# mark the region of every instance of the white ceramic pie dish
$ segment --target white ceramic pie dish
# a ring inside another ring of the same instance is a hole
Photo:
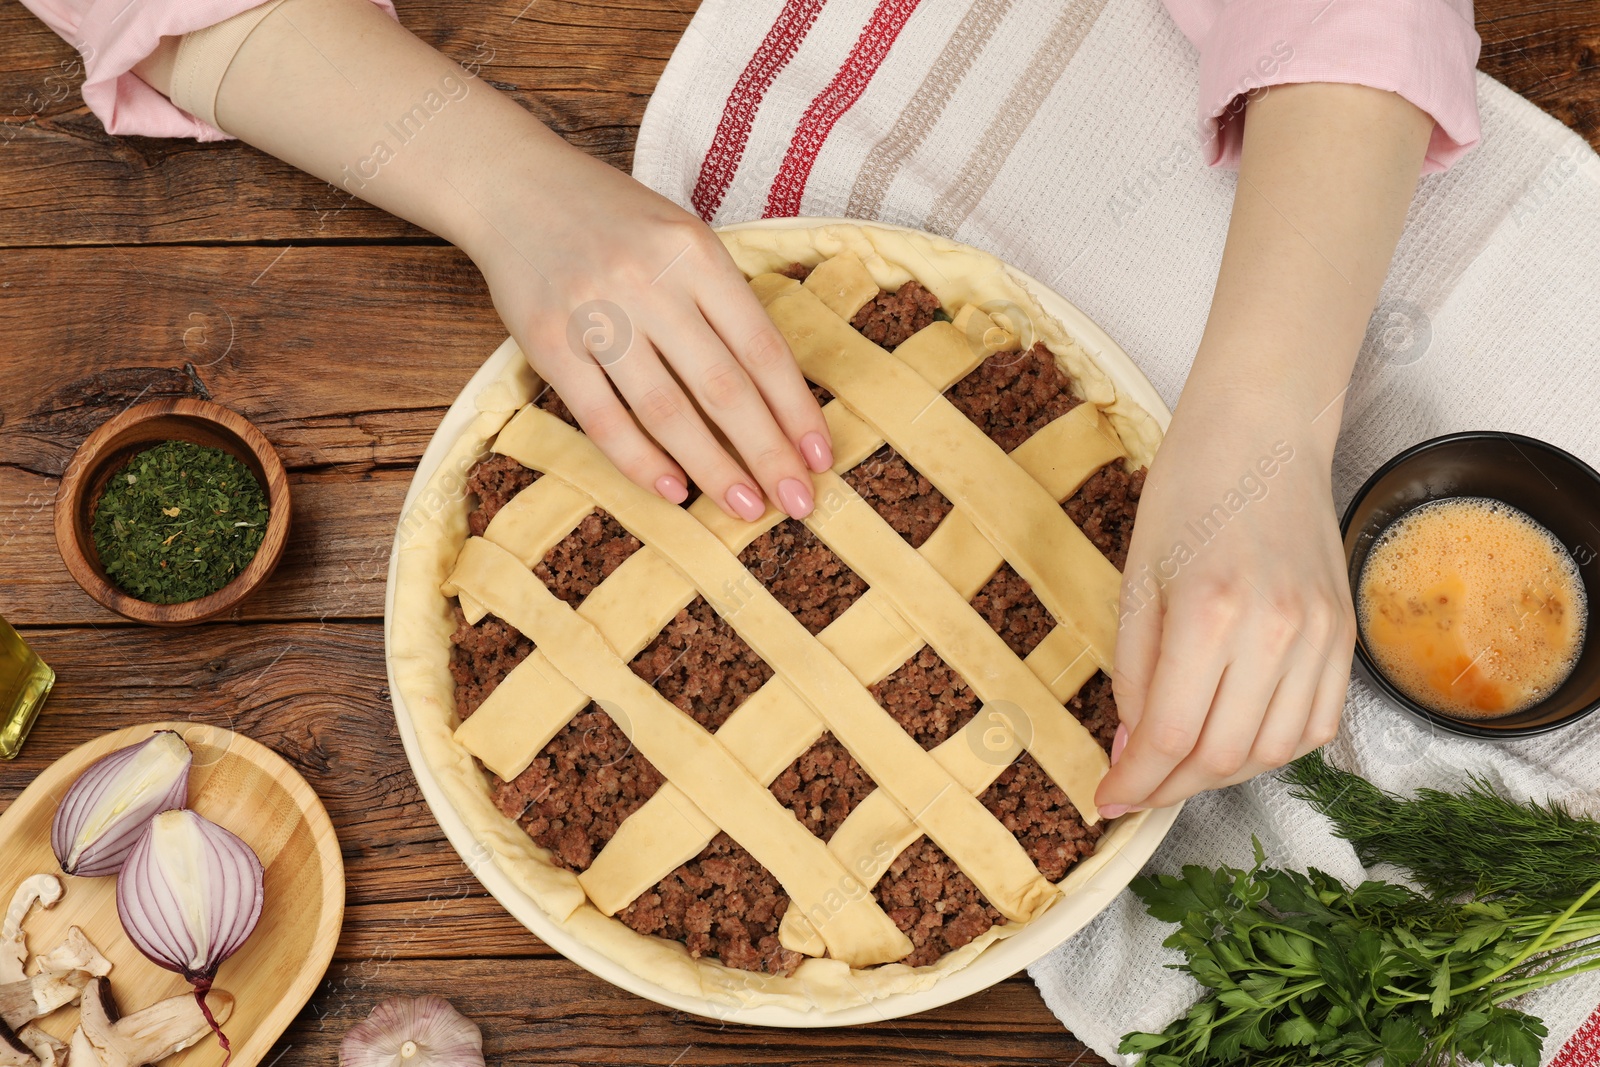
[[[968,964],[925,990],[895,994],[842,1010],[803,1010],[773,1005],[737,1007],[676,992],[641,977],[562,928],[490,858],[492,850],[479,842],[448,796],[422,752],[416,728],[389,657],[390,686],[398,727],[411,765],[425,799],[450,842],[479,881],[524,926],[569,959],[612,984],[670,1008],[710,1018],[754,1025],[802,1027],[838,1026],[887,1020],[926,1011],[981,991],[1013,975],[1064,942],[1097,915],[1125,888],[1164,838],[1179,811],[1178,806],[1125,817],[1138,825],[1107,853],[1098,869],[1023,931],[995,942]],[[1144,408],[1165,431],[1171,415],[1153,387],[1116,343],[1071,303],[1019,271],[1006,270],[1070,334],[1114,384],[1119,395]],[[450,407],[424,453],[401,513],[409,516],[416,499],[477,415],[477,398],[523,356],[509,339],[489,357]],[[841,223],[848,220],[786,219],[743,224],[730,230],[802,228]],[[391,557],[385,611],[386,649],[392,649],[398,550]]]

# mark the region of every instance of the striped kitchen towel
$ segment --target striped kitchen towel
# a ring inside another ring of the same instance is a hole
[[[932,230],[995,253],[1074,301],[1124,346],[1170,405],[1176,401],[1205,322],[1230,210],[1234,175],[1201,167],[1196,114],[1197,55],[1155,0],[704,0],[661,79],[640,131],[634,171],[642,181],[717,224],[786,215],[849,216]],[[1600,336],[1593,307],[1600,284],[1600,161],[1581,139],[1492,79],[1478,75],[1484,142],[1449,172],[1423,179],[1349,393],[1334,483],[1339,506],[1386,457],[1419,440],[1460,429],[1503,429],[1545,438],[1600,466]],[[1457,785],[1470,770],[1517,797],[1551,797],[1600,815],[1600,716],[1546,738],[1489,746],[1421,730],[1356,683],[1333,758],[1388,789]],[[1126,893],[1087,929],[1031,969],[1047,1001],[1068,1028],[1109,1059],[1125,1031],[1160,1028],[1196,996],[1196,986],[1161,966],[1175,958],[1160,943],[1166,932]],[[1330,835],[1325,823],[1269,779],[1197,798],[1186,809],[1151,867],[1247,862],[1253,833],[1278,865],[1315,865],[1351,882],[1367,875],[1348,846]],[[1570,1067],[1600,1063],[1600,977],[1589,975],[1530,997],[1525,1006],[1548,1022],[1547,1061]],[[1280,41],[1272,58],[1293,70],[1295,41]]]

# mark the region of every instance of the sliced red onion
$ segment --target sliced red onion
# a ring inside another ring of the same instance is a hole
[[[158,813],[129,853],[117,881],[117,906],[124,930],[136,947],[156,965],[183,975],[194,987],[196,1000],[225,1052],[231,1057],[229,1042],[207,1007],[205,997],[221,963],[241,947],[258,922],[264,902],[263,867],[252,849],[236,835],[185,808]]]
[[[156,813],[185,805],[192,753],[176,731],[158,731],[142,743],[115,751],[95,762],[78,777],[59,805],[52,824],[51,844],[63,872],[88,878],[115,874]]]

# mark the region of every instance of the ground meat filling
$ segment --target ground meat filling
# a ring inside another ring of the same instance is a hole
[[[962,728],[976,713],[980,703],[966,681],[931,649],[924,647],[912,656],[898,669],[869,690],[875,699],[922,748],[929,751]]]
[[[476,626],[470,625],[457,604],[453,609],[457,628],[451,636],[450,671],[455,684],[454,695],[457,714],[463,720],[471,715],[510,672],[533,651],[533,644],[507,623],[491,615],[486,617]]]
[[[1060,370],[1052,353],[1040,342],[1025,352],[1003,352],[992,355],[946,392],[947,398],[1006,452],[1011,452],[1036,432],[1080,403],[1080,399],[1073,394],[1070,380]]]
[[[551,853],[554,861],[576,873],[585,870],[623,822],[658,790],[664,779],[600,707],[592,703],[550,741],[524,772],[509,782],[494,780],[491,791],[498,810],[516,819],[532,839]]]
[[[891,447],[885,445],[867,459],[844,474],[844,480],[854,489],[914,548],[919,548],[949,513],[953,506],[930,482]]]
[[[740,555],[740,560],[758,582],[813,635],[819,633],[849,607],[867,588],[865,583],[857,576],[800,521],[787,518],[754,540]],[[754,590],[727,591],[728,598],[742,603]]]
[[[1135,517],[1146,474],[1144,467],[1129,473],[1121,463],[1112,463],[1102,468],[1086,482],[1075,495],[1063,504],[1063,510],[1101,552],[1120,570],[1124,570]]]
[[[881,291],[858,310],[851,322],[852,327],[878,346],[891,350],[934,321],[940,309],[939,300],[916,280],[906,282],[895,292]]]
[[[467,477],[467,490],[477,498],[478,506],[468,514],[469,529],[473,536],[482,536],[491,521],[502,507],[514,496],[537,480],[539,473],[527,468],[508,456],[492,455],[473,466]]]
[[[659,788],[662,778],[603,710],[591,703],[513,782],[494,782],[494,801],[569,871],[585,870],[621,823]],[[725,833],[616,916],[637,932],[683,942],[693,955],[759,973],[789,974],[804,958],[781,947],[776,932],[789,900],[770,873]],[[714,730],[773,673],[703,599],[696,598],[630,664],[636,673],[706,729]],[[896,859],[873,893],[915,947],[908,965],[927,966],[1004,920],[938,847],[923,836]],[[1028,351],[993,355],[947,393],[952,402],[1007,452],[1080,402],[1048,351],[1038,344]],[[864,592],[867,586],[802,524],[788,519],[754,541],[740,556],[751,576],[816,635]],[[1002,772],[980,800],[1017,838],[1046,877],[1056,882],[1096,845],[1102,828],[1086,826],[1065,795],[1026,753]],[[926,647],[869,690],[877,701],[926,751],[954,735],[978,712],[980,703],[965,680]],[[770,792],[811,832],[826,842],[876,785],[842,744],[827,732],[773,781]],[[946,497],[887,445],[844,477],[910,545],[920,547],[952,509]],[[609,515],[595,511],[539,564],[538,575],[574,606],[640,546]],[[1121,569],[1145,475],[1113,463],[1097,473],[1062,506],[1069,518]],[[458,619],[451,662],[459,714],[468,716],[533,646],[503,622],[490,616],[475,628]],[[1056,624],[1024,580],[1005,564],[971,602],[1018,656],[1029,654]],[[871,300],[852,324],[881,346],[892,347],[933,320],[938,302],[918,284]],[[504,457],[492,457],[473,470],[468,482],[478,499],[473,532],[538,475]],[[1098,673],[1066,706],[1108,749],[1118,721],[1109,679]],[[570,423],[575,420],[549,390],[535,403]],[[803,280],[810,270],[798,265],[782,272]]]
[[[1078,860],[1092,853],[1105,828],[1103,823],[1088,827],[1063,792],[1038,765],[1030,753],[1025,752],[1006,768],[979,800],[1016,837],[1045,878],[1053,882],[1060,881]]]
[[[577,420],[555,389],[547,384],[537,397],[533,401],[534,406],[556,417],[575,429],[582,429]]]
[[[812,834],[827,842],[858,803],[877,787],[846,749],[829,732],[825,734],[777,777],[769,789],[784,806],[790,809]]]
[[[601,583],[643,545],[606,512],[597,510],[587,516],[534,567],[534,572],[556,596],[575,608]]]
[[[910,280],[893,292],[880,290],[877,295],[859,309],[851,321],[851,326],[876,345],[891,350],[934,321],[941,309],[938,299],[918,281]],[[776,272],[804,283],[814,268],[798,263],[793,263]]]
[[[1033,592],[1030,585],[1007,564],[1003,565],[969,602],[1000,636],[1015,655],[1025,658],[1044,639],[1057,623]]]
[[[701,597],[694,598],[630,664],[634,672],[708,731],[717,731],[735,709],[772,677],[773,671]]]
[[[912,942],[915,950],[900,962],[910,966],[927,966],[982,934],[1003,919],[970,880],[939,847],[923,835],[896,858],[874,890],[874,896],[890,918]]]
[[[1111,679],[1102,672],[1098,672],[1079,691],[1075,696],[1068,700],[1066,706],[1109,754],[1120,719],[1112,689]]]
[[[692,956],[718,959],[727,966],[760,973],[788,975],[805,957],[782,947],[776,931],[790,901],[771,874],[725,833],[719,833],[695,859],[689,861],[617,914],[617,918],[637,932],[683,942]]]

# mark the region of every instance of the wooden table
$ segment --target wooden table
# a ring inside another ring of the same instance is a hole
[[[334,1064],[342,1032],[389,994],[443,993],[484,1028],[490,1062],[556,1064],[1100,1064],[1059,1026],[1024,975],[937,1012],[882,1025],[819,1033],[721,1026],[664,1009],[615,989],[565,961],[511,920],[466,871],[423,803],[401,749],[387,696],[380,619],[389,542],[412,469],[446,406],[504,334],[481,280],[462,253],[248,147],[109,137],[80,103],[76,55],[14,0],[0,3],[0,367],[0,610],[58,670],[61,679],[22,758],[0,768],[0,807],[55,758],[93,736],[137,721],[190,718],[236,728],[289,757],[327,803],[343,844],[350,888],[344,934],[325,982],[274,1053],[282,1064]],[[76,445],[99,423],[138,398],[211,397],[247,415],[273,440],[290,469],[296,503],[292,544],[275,578],[238,619],[174,633],[123,625],[79,592],[56,555],[50,509],[58,477]],[[625,170],[645,103],[695,4],[685,0],[402,0],[405,24],[506,91],[577,145]],[[1485,68],[1600,145],[1600,5],[1591,0],[1479,0]]]

